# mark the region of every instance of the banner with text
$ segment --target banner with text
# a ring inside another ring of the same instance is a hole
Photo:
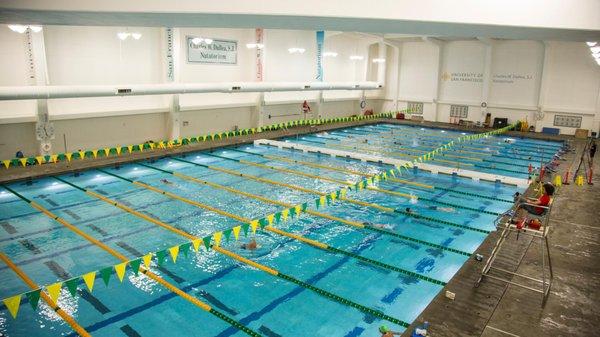
[[[212,43],[208,44],[203,41],[195,44],[193,40],[197,37],[187,36],[186,40],[187,42],[187,61],[193,63],[216,64],[237,64],[237,41],[218,39],[213,39]]]

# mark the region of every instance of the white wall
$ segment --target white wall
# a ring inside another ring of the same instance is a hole
[[[3,24],[0,28],[0,86],[25,86],[30,85],[29,80],[29,69],[27,61],[26,35],[22,34],[16,34],[8,29]],[[8,119],[33,118],[36,112],[36,104],[33,99],[28,101],[0,101],[0,119]]]
[[[128,39],[121,41],[116,35],[123,27],[44,26],[44,37],[49,85],[83,85],[164,83],[166,79],[166,35],[163,28],[129,28],[128,32],[141,32],[141,40]],[[56,137],[52,142],[54,152],[64,151],[64,135],[68,151],[143,142],[150,139],[165,139],[169,133],[167,129],[170,95],[58,99],[48,100],[49,115],[55,125]],[[181,28],[179,32],[179,81],[185,83],[255,81],[255,50],[247,49],[246,44],[255,40],[255,29]],[[212,93],[179,95],[181,136],[195,136],[213,132],[259,126],[259,93]],[[316,35],[315,31],[264,30],[264,81],[314,81],[316,76]],[[19,148],[31,156],[38,152],[34,133],[36,101],[6,101],[0,104],[0,158],[11,158]],[[336,50],[339,57],[324,60],[325,81],[365,81],[369,45],[374,41],[352,34],[328,33],[325,42],[325,50]],[[0,86],[29,86],[26,42],[26,35],[12,32],[5,26],[0,26]],[[204,64],[187,62],[186,36],[233,40],[238,42],[237,65]],[[307,92],[265,93],[262,121],[267,124],[298,119],[301,101],[310,100],[316,118],[316,100],[319,94],[316,90]],[[337,93],[325,92],[321,116],[325,118],[359,113],[358,99],[362,93],[355,91],[341,91]],[[307,50],[302,54],[289,54],[289,47],[301,47]],[[349,56],[356,54],[366,56],[364,61],[350,61]],[[374,101],[369,101],[369,107],[381,107]],[[289,114],[293,116],[268,117]]]
[[[48,26],[44,32],[49,84],[58,85],[140,84],[160,83],[162,79],[162,59],[160,54],[161,32],[160,28],[136,28],[132,30],[143,34],[140,40],[129,39],[122,41],[116,37],[117,32],[124,30],[119,27]],[[114,111],[138,111],[166,107],[166,102],[162,96],[84,98],[48,100],[49,115],[62,115]]]
[[[543,111],[543,117],[537,126],[538,132],[544,127],[552,127],[556,113],[582,116],[582,128],[598,131],[600,120],[600,67],[594,62],[586,43],[548,41],[545,48],[543,41],[492,40],[492,55],[490,67],[488,106],[487,111],[494,117],[506,117],[512,122],[524,118],[532,125],[536,125],[536,112]],[[424,119],[450,122],[450,104],[469,105],[468,120],[476,121],[481,119],[481,104],[484,100],[484,82],[486,45],[478,40],[442,42],[443,47],[440,76],[436,78],[438,62],[436,45],[426,42],[402,42],[399,64],[393,54],[388,53],[388,58],[397,64],[389,63],[386,79],[386,102],[384,109],[393,107],[398,67],[400,71],[399,96],[398,108],[405,108],[408,101],[424,102]],[[575,128],[561,127],[561,133],[574,134]],[[439,82],[439,97],[436,97],[436,86]]]

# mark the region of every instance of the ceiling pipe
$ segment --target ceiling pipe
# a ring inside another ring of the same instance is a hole
[[[132,85],[104,85],[82,86],[34,86],[0,87],[0,100],[56,99],[62,98],[129,96],[171,94],[207,93],[263,92],[296,91],[327,90],[378,90],[384,86],[376,82],[248,82],[233,82],[229,83],[188,83],[166,84]]]

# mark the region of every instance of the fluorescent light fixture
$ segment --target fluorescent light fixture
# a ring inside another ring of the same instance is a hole
[[[131,33],[132,38],[136,40],[139,40],[142,36],[142,34],[137,32],[135,33]]]
[[[192,43],[196,45],[200,44],[203,40],[202,38],[196,37],[192,39]]]
[[[124,41],[125,40],[130,36],[130,33],[124,32],[120,32],[118,33],[117,34],[117,35],[119,39]]]
[[[258,43],[247,43],[246,46],[249,49],[262,49],[264,48],[264,44]]]
[[[338,55],[338,53],[336,52],[324,52],[323,55],[325,57],[337,57]]]
[[[597,54],[592,54],[592,57],[596,59],[599,59],[600,57],[600,53],[595,53]]]
[[[31,25],[27,27],[32,30],[31,31],[35,32],[33,33],[37,33],[41,31],[42,31],[42,26],[33,25]]]
[[[209,45],[213,43],[213,39],[208,38],[204,38],[204,43],[209,44]]]
[[[385,63],[385,59],[383,58],[376,58],[371,61],[374,63]]]
[[[348,58],[350,58],[350,60],[363,60],[364,58],[363,56],[357,55],[352,55]]]
[[[27,26],[15,24],[16,25],[8,25],[8,28],[14,32],[21,33],[25,33],[28,27]]]
[[[600,65],[600,58],[597,58],[596,61],[597,64]]]
[[[590,49],[593,54],[600,53],[600,46],[594,46],[596,47],[591,47]]]
[[[306,51],[305,50],[304,48],[296,47],[291,47],[293,48],[289,48],[288,51],[290,54],[294,54],[297,53],[302,54]]]
[[[597,44],[597,42],[586,42],[586,44],[590,47],[596,46]]]

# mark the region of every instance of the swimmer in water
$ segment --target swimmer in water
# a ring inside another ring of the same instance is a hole
[[[364,139],[363,142],[364,143],[368,143],[368,139]]]
[[[457,211],[452,207],[445,207],[433,206],[429,206],[429,209],[445,212],[449,213],[453,213]]]
[[[414,213],[410,207],[407,207],[405,210],[405,212],[410,214],[414,214]]]
[[[258,247],[257,243],[255,239],[253,239],[248,243],[243,244],[239,247],[242,249],[249,250],[256,250]]]
[[[369,222],[363,222],[363,225],[369,227],[379,228],[384,229],[391,229],[392,227],[391,225],[387,224],[373,224]]]
[[[160,182],[164,184],[170,185],[174,184],[172,182],[166,179],[161,179]]]

